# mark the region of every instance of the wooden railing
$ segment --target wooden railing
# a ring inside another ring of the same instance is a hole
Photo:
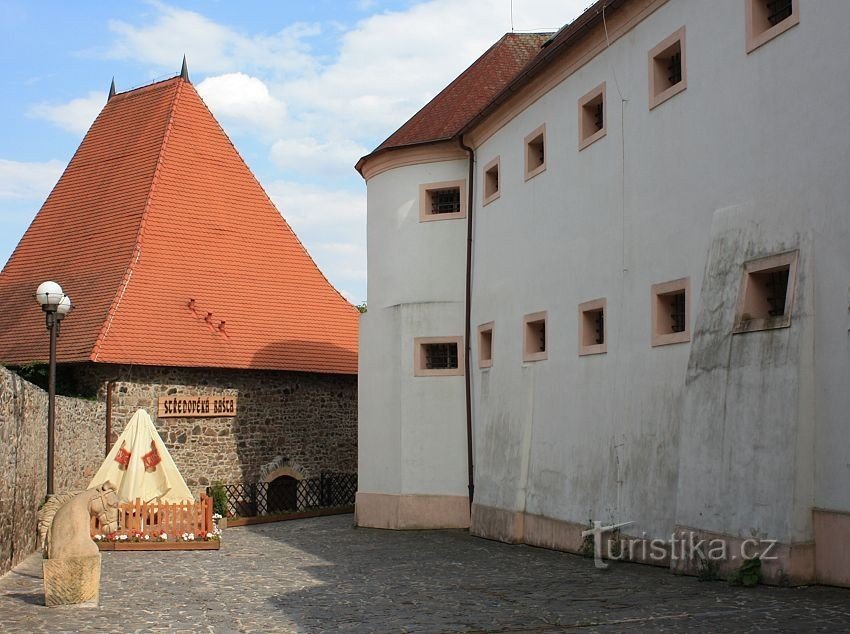
[[[136,532],[153,536],[165,532],[169,540],[173,540],[185,533],[205,534],[213,531],[213,503],[209,496],[201,494],[198,501],[193,503],[162,503],[158,502],[144,503],[138,498],[133,502],[119,504],[119,525],[118,534],[131,535]],[[95,516],[91,518],[91,536],[101,534],[101,528]]]

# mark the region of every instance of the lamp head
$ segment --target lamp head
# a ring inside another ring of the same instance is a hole
[[[41,284],[36,291],[36,298],[39,304],[43,306],[58,306],[64,296],[64,293],[61,287],[58,283],[51,281],[46,281]]]
[[[68,295],[63,295],[57,307],[57,313],[63,317],[69,313],[74,307]]]

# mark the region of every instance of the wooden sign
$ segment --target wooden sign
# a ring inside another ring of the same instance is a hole
[[[236,396],[205,396],[173,395],[158,398],[157,407],[157,418],[168,418],[177,417],[182,418],[205,417],[231,417],[236,415]]]

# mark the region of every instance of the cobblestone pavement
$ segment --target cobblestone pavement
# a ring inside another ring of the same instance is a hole
[[[658,631],[850,631],[850,590],[822,587],[741,589],[674,575],[663,569],[624,563],[599,571],[588,558],[524,546],[512,546],[474,538],[462,531],[398,532],[352,528],[352,516],[348,515],[227,529],[221,551],[167,552],[104,552],[100,607],[44,608],[39,556],[32,557],[0,580],[0,631],[7,632],[517,632],[557,632],[579,629],[591,632]]]

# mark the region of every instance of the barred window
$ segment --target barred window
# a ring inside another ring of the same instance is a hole
[[[456,343],[435,343],[431,344],[424,344],[425,364],[425,369],[454,369],[458,368],[458,348]]]
[[[464,350],[462,337],[422,337],[414,339],[414,376],[449,376],[462,375],[464,371]]]
[[[790,325],[793,293],[796,278],[797,250],[746,262],[744,266],[744,273],[738,298],[735,332],[743,332],[786,327]]]
[[[650,96],[650,109],[659,105],[685,89],[687,84],[686,79],[685,54],[685,26],[663,40],[649,52]]]
[[[435,220],[444,220],[464,217],[466,204],[465,197],[466,188],[465,181],[448,181],[446,182],[430,183],[420,185],[420,222]]]
[[[676,280],[652,285],[652,346],[657,346],[690,341],[690,307],[690,283],[689,278],[683,278]]]
[[[454,187],[452,188],[432,190],[429,192],[431,209],[430,213],[434,214],[453,213],[459,213],[461,209],[460,187]]]

